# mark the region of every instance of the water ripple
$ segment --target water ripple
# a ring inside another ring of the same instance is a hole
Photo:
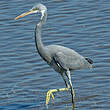
[[[53,44],[57,44],[65,46],[71,48],[75,50],[85,57],[89,57],[93,59],[95,68],[91,69],[77,71],[71,72],[72,82],[76,93],[75,102],[76,109],[92,109],[96,110],[100,109],[109,110],[110,107],[109,102],[110,102],[109,95],[110,88],[109,84],[110,80],[109,76],[110,66],[110,30],[110,13],[109,15],[110,7],[110,1],[106,0],[88,0],[84,1],[80,0],[76,0],[72,1],[62,0],[44,1],[40,1],[47,6],[48,10],[48,19],[46,24],[44,25],[42,35],[42,39],[45,45]],[[36,24],[40,19],[40,14],[36,15],[31,15],[19,20],[15,21],[14,18],[18,15],[24,12],[29,10],[36,2],[41,2],[38,0],[33,0],[29,1],[25,0],[0,0],[0,26],[1,24],[0,31],[1,36],[0,39],[0,92],[0,110],[24,109],[25,110],[30,109],[44,110],[46,109],[45,102],[46,93],[49,89],[56,88],[60,88],[65,86],[64,83],[59,74],[54,71],[43,61],[37,52],[35,45],[34,36],[34,31]],[[70,92],[60,92],[55,94],[55,105],[50,102],[49,109],[56,109],[60,110],[64,109],[71,109],[71,97]]]

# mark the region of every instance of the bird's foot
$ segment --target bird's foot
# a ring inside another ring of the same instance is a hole
[[[70,89],[68,88],[62,88],[58,89],[54,89],[50,90],[47,92],[46,101],[46,106],[49,102],[50,98],[51,95],[54,103],[55,101],[55,99],[53,94],[54,92],[67,91]]]
[[[55,99],[53,94],[54,90],[55,89],[51,89],[53,90],[49,90],[47,93],[46,100],[46,106],[49,102],[50,98],[51,95],[54,103]]]

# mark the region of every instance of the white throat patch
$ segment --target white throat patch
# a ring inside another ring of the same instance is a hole
[[[41,12],[42,16],[41,14],[41,21],[44,15],[45,11],[45,10],[42,10]]]

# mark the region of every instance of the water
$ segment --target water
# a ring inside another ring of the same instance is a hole
[[[36,23],[38,23],[40,19],[40,14],[36,15],[32,15],[28,16],[16,21],[13,19],[18,15],[29,10],[34,4],[41,1],[35,0],[0,0],[0,110],[71,110],[72,109],[70,92],[61,92],[55,94],[55,104],[53,104],[51,99],[50,101],[48,109],[46,108],[45,103],[46,92],[50,89],[54,88],[58,88],[65,87],[64,83],[62,79],[59,74],[58,74],[45,63],[38,54],[35,47],[34,36],[34,30]],[[110,0],[73,0],[69,1],[65,0],[46,0],[40,2],[44,3],[48,8],[48,20],[46,24],[43,29],[43,33],[42,38],[45,45],[54,44],[58,44],[74,49],[82,55],[86,57],[90,57],[94,62],[96,68],[92,69],[85,69],[71,72],[72,81],[76,94],[75,100],[75,104],[76,110],[109,110],[110,106],[110,58]]]

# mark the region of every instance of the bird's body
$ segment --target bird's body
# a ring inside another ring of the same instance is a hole
[[[41,55],[49,65],[53,67],[56,71],[60,73],[60,71],[58,71],[59,69],[64,70],[68,69],[71,70],[76,70],[84,68],[91,68],[92,66],[86,59],[75,51],[69,48],[63,46],[57,45],[50,45],[45,47],[45,51],[47,52],[47,56],[45,56]],[[58,59],[54,59],[57,57],[58,57]],[[59,64],[59,65],[56,63],[57,61]],[[61,63],[64,63],[64,66],[62,66],[63,64]]]
[[[41,22],[37,24],[35,30],[35,39],[36,47],[41,57],[56,71],[60,73],[61,73],[68,69],[69,70],[75,70],[85,68],[91,68],[92,66],[85,58],[72,49],[59,45],[52,45],[44,46],[43,42],[42,44],[41,36],[43,23],[46,21],[47,16],[48,15],[45,12],[44,15],[46,15],[46,17],[44,16],[43,16],[41,21],[39,21]]]
[[[72,85],[70,73],[71,70],[75,70],[85,68],[92,68],[92,65],[91,64],[93,63],[91,59],[87,58],[85,58],[73,50],[69,48],[63,46],[57,45],[52,45],[44,46],[44,45],[41,39],[41,34],[43,25],[46,21],[47,17],[47,9],[43,4],[39,4],[35,6],[31,9],[31,10],[25,13],[24,13],[17,17],[15,18],[17,19],[21,17],[25,16],[32,13],[41,12],[42,16],[41,17],[41,21],[36,25],[35,32],[35,39],[36,47],[38,51],[38,52],[43,59],[56,71],[61,74],[61,75],[65,82],[67,88],[63,88],[56,90],[58,89],[50,90],[48,91],[47,95],[46,104],[48,104],[50,98],[50,94],[54,100],[53,92],[69,90],[69,88],[71,89],[72,99],[72,103],[73,101],[74,95],[74,91]],[[68,84],[64,76],[64,72],[65,73],[68,79],[69,83],[69,85]],[[70,85],[70,88],[69,86]]]

